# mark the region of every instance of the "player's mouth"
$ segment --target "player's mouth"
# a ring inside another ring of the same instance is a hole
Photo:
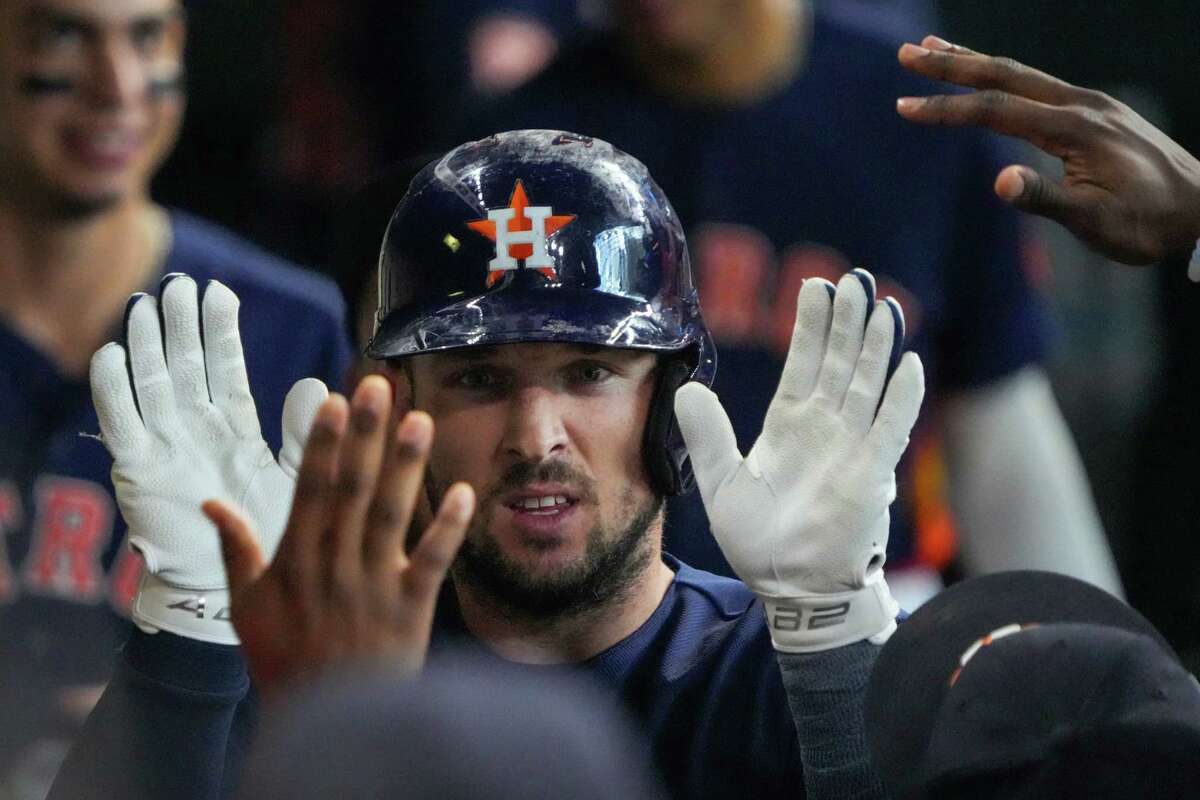
[[[564,486],[556,484],[535,484],[509,495],[503,501],[502,505],[511,512],[513,521],[517,527],[528,533],[539,533],[544,534],[557,532],[575,510],[579,502],[579,495]]]
[[[67,150],[72,158],[92,169],[105,171],[112,170],[122,170],[131,164],[141,152],[144,137],[136,131],[126,128],[73,128],[64,133],[64,142]]]

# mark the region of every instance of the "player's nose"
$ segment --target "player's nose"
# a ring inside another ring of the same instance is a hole
[[[145,94],[147,86],[146,66],[132,43],[117,39],[102,42],[93,52],[89,85],[90,93],[94,100],[104,108],[120,108],[135,102]]]
[[[514,393],[509,405],[501,448],[505,457],[532,462],[538,462],[550,457],[561,455],[569,449],[569,441],[556,396],[553,392],[541,387],[529,387]]]

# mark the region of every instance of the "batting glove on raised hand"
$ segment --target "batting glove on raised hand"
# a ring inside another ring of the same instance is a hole
[[[201,308],[193,279],[173,274],[163,280],[160,304],[150,295],[133,295],[126,310],[125,347],[110,342],[94,354],[89,375],[103,441],[114,459],[112,477],[119,506],[129,527],[129,544],[144,556],[146,569],[132,607],[133,620],[146,631],[166,630],[194,639],[225,644],[239,643],[228,617],[228,593],[218,538],[211,522],[201,512],[201,502],[215,497],[239,505],[256,524],[262,549],[270,558],[283,534],[301,455],[315,412],[329,393],[321,381],[307,378],[294,385],[284,402],[283,443],[278,463],[264,441],[249,386],[238,327],[239,300],[227,287],[213,280],[207,285]]]
[[[799,293],[797,320],[779,388],[767,412],[762,433],[745,459],[739,452],[732,427],[716,395],[699,383],[686,383],[676,394],[675,409],[714,535],[736,573],[763,599],[774,646],[784,652],[816,652],[867,639],[882,644],[895,628],[896,606],[882,574],[889,531],[889,506],[896,496],[895,469],[916,420],[924,390],[922,365],[914,353],[905,354],[889,381],[888,374],[903,341],[903,318],[898,304],[890,298],[876,304],[872,276],[856,269],[834,286],[820,279],[807,279]]]

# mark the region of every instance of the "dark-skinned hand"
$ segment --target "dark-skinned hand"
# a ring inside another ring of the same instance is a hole
[[[405,536],[418,500],[433,433],[432,419],[422,412],[410,412],[396,425],[388,424],[393,395],[387,381],[377,375],[364,378],[349,404],[344,397],[332,394],[317,412],[300,466],[295,497],[287,526],[273,562],[267,567],[250,524],[235,508],[216,500],[204,503],[204,511],[218,527],[228,580],[232,620],[257,686],[269,697],[296,680],[312,678],[332,665],[350,662],[385,662],[408,674],[420,669],[426,656],[438,590],[461,543],[474,508],[474,493],[467,484],[457,484],[448,491],[440,508],[411,553],[405,551]]]
[[[904,44],[897,55],[904,68],[926,77],[979,90],[973,93],[898,98],[897,109],[903,117],[917,123],[956,126],[980,126],[1027,141],[1063,162],[1064,177],[1059,183],[1024,165],[1010,165],[1000,172],[995,183],[996,195],[1022,209],[1057,221],[1099,253],[1126,264],[1146,264],[1193,252],[1200,234],[1200,162],[1130,108],[1102,92],[1076,86],[1007,58],[988,56],[929,35],[920,46]]]

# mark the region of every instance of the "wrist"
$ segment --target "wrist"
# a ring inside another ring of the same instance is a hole
[[[224,588],[201,590],[179,588],[166,583],[156,576],[147,573],[142,576],[131,610],[132,619],[140,629],[151,634],[164,630],[189,639],[223,645],[236,645],[240,642],[229,618],[229,591]]]
[[[824,651],[866,640],[882,645],[895,629],[899,608],[892,596],[883,576],[862,588],[835,594],[820,594],[789,597],[762,597],[769,630],[776,650],[785,653],[807,653]]]

